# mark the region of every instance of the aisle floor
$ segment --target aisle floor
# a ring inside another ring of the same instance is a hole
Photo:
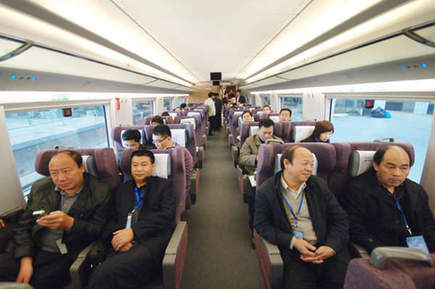
[[[200,192],[195,205],[185,213],[184,218],[188,223],[189,234],[188,249],[182,284],[184,289],[256,289],[264,288],[264,285],[254,249],[250,246],[250,235],[248,227],[248,211],[247,204],[243,203],[238,187],[236,170],[232,164],[232,160],[223,129],[209,139],[204,166],[201,170]]]

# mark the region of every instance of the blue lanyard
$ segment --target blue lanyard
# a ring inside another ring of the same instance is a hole
[[[132,212],[132,213],[134,212],[142,205],[143,201],[143,190],[140,190],[140,196],[137,188],[136,186],[135,188],[136,200],[137,202]]]
[[[408,224],[407,219],[401,207],[399,200],[396,197],[396,204],[398,209],[401,213],[404,221],[405,226],[409,234],[412,235],[412,232]]]
[[[282,194],[287,206],[289,209],[291,213],[295,219],[295,226],[297,225],[298,219],[303,202],[304,198],[304,192],[303,190],[302,195],[298,210],[297,215],[295,215],[294,210],[293,212],[292,208],[287,199],[283,193]]]

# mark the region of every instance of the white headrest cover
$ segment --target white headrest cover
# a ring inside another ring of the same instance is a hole
[[[239,115],[242,115],[244,111],[235,111],[233,115],[233,117],[235,117]]]
[[[279,122],[279,116],[275,115],[274,116],[270,116],[268,117],[276,123],[277,122]]]
[[[258,126],[250,126],[249,132],[249,136],[251,136],[257,134],[257,132],[259,128]]]
[[[171,139],[175,141],[178,145],[185,147],[186,145],[187,139],[186,130],[184,129],[170,129],[171,133]]]
[[[140,135],[140,143],[143,144],[144,136],[144,131],[141,129],[135,129],[139,131]],[[124,145],[124,141],[122,137],[124,133],[127,130],[122,130],[120,136],[122,145],[124,146],[122,147],[126,147]]]
[[[82,161],[85,168],[85,171],[91,175],[98,177],[98,172],[96,166],[95,161],[93,157],[89,155],[82,155]]]
[[[308,137],[313,133],[315,126],[295,126],[293,129],[293,138],[295,143],[297,143],[303,140]]]
[[[367,171],[372,165],[373,157],[375,153],[375,151],[361,151],[357,150],[352,152],[349,164],[349,173],[351,177],[355,177],[360,175]]]
[[[178,115],[178,113],[174,112],[169,112],[169,115],[173,118],[177,117]]]
[[[275,159],[274,174],[275,174],[281,170],[281,166],[280,162],[282,154],[281,153],[276,155]],[[317,159],[314,153],[312,153],[314,160],[314,164],[313,173],[311,174],[316,175],[317,175],[318,163]]]
[[[152,174],[152,176],[154,176],[167,179],[171,174],[171,158],[169,154],[159,153],[155,154],[154,153],[155,161],[155,168]]]
[[[264,111],[257,111],[257,115],[261,116],[262,114],[263,116]]]
[[[194,118],[185,118],[187,119],[182,119],[180,120],[180,124],[192,124],[193,126],[194,131],[196,128],[196,122]]]
[[[190,111],[192,112],[188,112],[187,115],[188,116],[197,116],[195,115],[201,116],[201,113],[197,111]]]

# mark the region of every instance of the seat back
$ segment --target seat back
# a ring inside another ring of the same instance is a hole
[[[97,177],[100,181],[108,184],[114,190],[120,183],[120,177],[115,154],[112,148],[92,148],[90,149],[73,149],[82,155],[83,163],[85,166],[85,170],[90,174]],[[47,176],[50,175],[48,166],[49,162],[53,155],[57,153],[60,150],[52,149],[38,151],[35,162],[35,169],[39,174]]]
[[[350,178],[349,169],[351,157],[354,151],[375,151],[381,147],[389,145],[397,145],[402,147],[410,152],[411,156],[411,164],[415,163],[414,162],[415,156],[413,145],[409,143],[397,142],[386,143],[380,142],[351,142],[347,143],[332,143],[336,150],[337,156],[337,165],[335,169],[331,174],[328,183],[330,188],[336,195],[340,199],[341,194],[343,193],[346,185]]]
[[[276,158],[277,154],[279,154],[289,147],[299,145],[308,149],[316,156],[317,162],[317,175],[327,181],[330,173],[334,170],[336,163],[336,153],[335,148],[331,144],[317,143],[304,143],[300,144],[288,143],[283,144],[264,144],[260,145],[258,156],[257,175],[256,180],[257,184],[257,188],[267,179],[273,176],[275,172]]]
[[[315,122],[311,121],[300,121],[295,122],[291,122],[291,137],[290,141],[293,142],[299,142],[303,140],[311,135],[313,131],[315,126]]]
[[[186,174],[184,158],[184,153],[182,147],[175,147],[177,148],[166,150],[151,150],[154,154],[156,167],[153,173],[154,176],[170,179],[172,183],[172,188],[176,198],[176,217],[175,222],[177,223],[181,220],[181,216],[185,209],[185,188]],[[131,155],[135,150],[129,149],[122,153],[120,166],[124,176],[124,182],[130,180],[131,180]]]
[[[268,114],[262,113],[263,114],[259,114],[259,119],[262,120],[260,119],[264,119],[268,118],[271,119],[275,122],[279,122],[279,113],[272,113]]]
[[[171,116],[161,116],[164,122],[164,124],[173,124],[174,120]],[[152,121],[153,116],[147,116],[145,119],[144,125],[150,125],[151,123],[151,119]]]

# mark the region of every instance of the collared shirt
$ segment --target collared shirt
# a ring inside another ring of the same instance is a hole
[[[293,230],[297,230],[302,231],[303,235],[303,239],[307,241],[312,244],[315,244],[317,241],[317,237],[313,227],[306,199],[306,197],[304,197],[300,211],[299,215],[297,214],[300,202],[301,202],[302,194],[306,186],[305,182],[299,186],[298,190],[294,190],[289,187],[285,181],[283,176],[281,176],[281,190],[282,194],[286,197],[294,213],[298,218],[297,229],[295,226],[295,219],[288,206],[283,196],[282,201],[289,221],[291,225]],[[291,241],[290,247],[292,250],[295,236],[294,236]]]
[[[59,253],[59,249],[56,243],[56,240],[62,239],[64,230],[62,229],[51,229],[47,228],[42,234],[41,239],[41,250],[49,252]],[[81,187],[76,193],[68,194],[56,186],[55,189],[56,192],[59,192],[60,196],[61,203],[58,209],[68,214],[71,208],[77,199],[84,186]]]

